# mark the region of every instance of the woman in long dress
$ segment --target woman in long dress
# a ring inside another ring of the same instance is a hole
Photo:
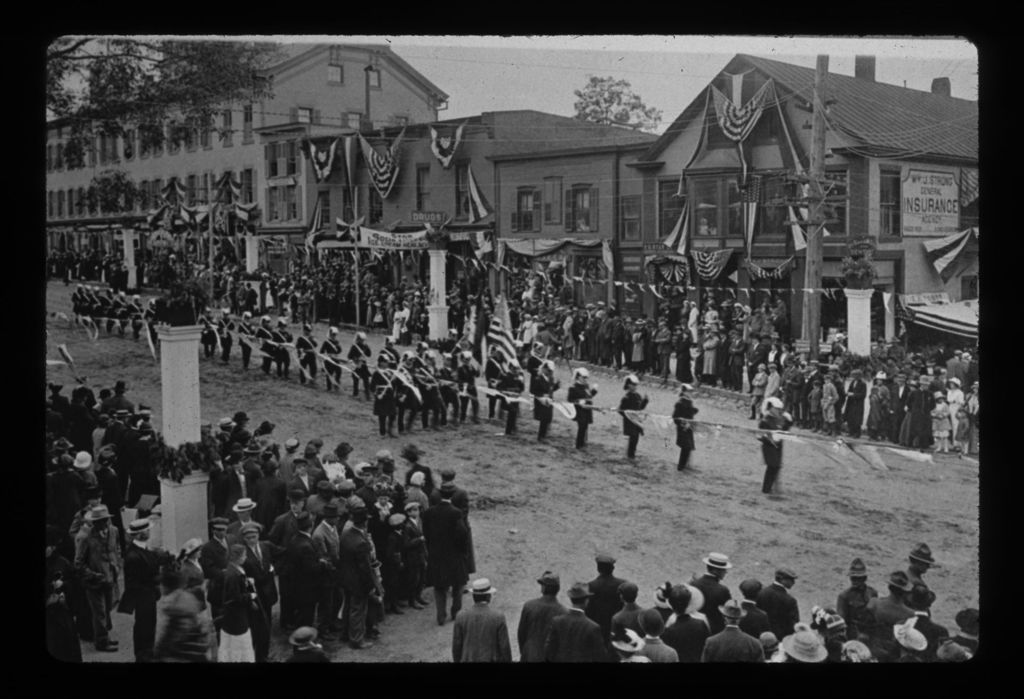
[[[703,353],[703,358],[702,381],[715,386],[717,371],[717,350],[720,341],[718,335],[713,326],[708,328],[702,343]]]
[[[676,358],[676,379],[683,383],[692,383],[694,379],[691,368],[691,363],[692,359],[690,350],[693,345],[689,330],[684,327],[678,329],[674,339]]]

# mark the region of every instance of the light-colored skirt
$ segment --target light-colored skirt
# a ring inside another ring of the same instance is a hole
[[[235,636],[220,630],[220,643],[217,656],[217,662],[241,662],[252,663],[256,662],[251,632],[247,630],[244,634]]]

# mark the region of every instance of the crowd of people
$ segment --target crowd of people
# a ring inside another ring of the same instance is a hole
[[[82,386],[69,404],[52,385],[48,408],[46,608],[48,648],[60,660],[81,661],[81,641],[92,642],[98,651],[117,652],[111,613],[131,614],[133,657],[138,662],[267,662],[274,627],[290,638],[294,662],[328,662],[324,644],[346,643],[358,651],[372,646],[385,618],[432,606],[439,626],[453,621],[452,658],[455,662],[511,661],[511,646],[504,616],[488,606],[496,591],[488,578],[470,579],[477,571],[470,515],[471,498],[449,467],[435,475],[413,443],[403,447],[404,473],[398,473],[394,456],[385,449],[366,461],[351,458],[356,448],[343,441],[327,452],[321,439],[277,441],[270,421],[254,427],[245,411],[203,428],[202,442],[216,455],[209,488],[210,518],[207,538],[187,541],[180,551],[162,551],[150,538],[156,475],[142,457],[154,435],[147,406],[133,404],[122,381],[94,401]],[[638,585],[614,576],[614,557],[598,555],[596,579],[568,587],[568,606],[559,602],[560,576],[549,570],[539,576],[540,596],[523,604],[516,635],[522,662],[832,662],[921,662],[965,660],[978,650],[978,610],[966,608],[955,616],[956,631],[933,622],[930,611],[936,597],[922,577],[937,563],[926,543],[911,550],[908,569],[890,572],[884,597],[867,583],[868,571],[859,557],[849,565],[850,586],[837,594],[835,604],[814,605],[810,619],[802,620],[792,590],[799,575],[781,566],[768,584],[752,578],[741,582],[737,599],[723,581],[733,564],[720,552],[704,557],[706,572],[682,584],[667,583],[655,590],[652,608],[640,608]],[[138,516],[124,527],[121,515],[128,504]],[[96,428],[87,431],[86,415],[100,418]],[[463,610],[463,590],[467,588],[474,603]]]

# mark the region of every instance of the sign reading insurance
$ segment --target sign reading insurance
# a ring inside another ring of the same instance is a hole
[[[944,235],[959,232],[959,186],[953,173],[910,169],[902,184],[902,229],[904,235],[919,235],[923,236]]]

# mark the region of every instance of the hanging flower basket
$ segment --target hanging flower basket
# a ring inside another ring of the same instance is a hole
[[[195,472],[208,473],[221,468],[217,440],[204,429],[199,442],[186,443],[177,448],[167,445],[161,435],[157,436],[151,449],[151,463],[159,478],[181,483],[184,477]]]
[[[842,272],[848,288],[855,289],[870,289],[874,280],[877,276],[877,272],[870,257],[864,256],[862,257],[845,257],[842,261]]]

